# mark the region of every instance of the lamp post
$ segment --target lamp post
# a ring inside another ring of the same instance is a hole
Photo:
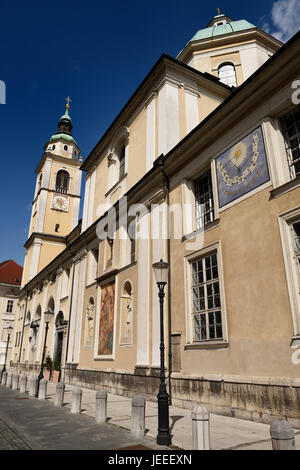
[[[40,372],[38,376],[38,380],[36,393],[36,397],[38,397],[39,387],[40,380],[42,380],[43,376],[44,363],[46,346],[47,337],[49,326],[49,324],[54,313],[50,311],[46,311],[44,314],[45,323],[46,323],[45,331],[45,335],[43,351],[42,357],[41,366]]]
[[[13,327],[10,323],[9,326],[5,329],[7,329],[8,336],[7,337],[6,351],[5,356],[5,360],[1,373],[1,382],[2,380],[2,376],[3,374],[6,370],[6,365],[8,350],[10,338],[13,328]]]
[[[165,295],[164,290],[167,283],[169,264],[160,259],[160,262],[152,264],[156,281],[159,291],[158,295],[160,304],[160,383],[159,392],[157,396],[158,400],[158,427],[157,444],[162,445],[171,445],[171,436],[169,426],[169,396],[166,389],[165,376],[165,363],[164,326],[164,315],[163,308]]]

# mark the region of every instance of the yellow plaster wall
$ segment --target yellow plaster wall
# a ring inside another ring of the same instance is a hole
[[[283,212],[298,205],[300,198],[300,188],[270,202],[269,187],[221,213],[219,226],[205,233],[204,240],[204,248],[220,240],[221,244],[229,342],[229,349],[212,350],[212,349],[188,351],[183,349],[186,342],[186,332],[185,315],[190,315],[185,304],[184,256],[191,253],[184,250],[184,244],[179,240],[172,240],[171,244],[172,262],[171,278],[172,282],[172,331],[182,331],[181,344],[181,363],[185,374],[216,373],[239,375],[285,376],[297,377],[300,373],[291,361],[290,339],[293,335],[292,318],[288,295],[278,222],[278,215]],[[171,192],[171,204],[181,200],[181,188],[179,186]]]
[[[65,245],[53,245],[46,242],[48,241],[43,241],[42,245],[41,246],[39,263],[38,268],[38,272],[39,272],[46,266],[57,256],[65,249]]]
[[[141,179],[146,172],[146,110],[144,107],[143,109],[129,126],[129,135],[128,158],[128,166],[127,187],[127,191],[140,179]]]

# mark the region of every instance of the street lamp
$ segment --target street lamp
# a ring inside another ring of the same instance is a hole
[[[11,334],[13,330],[13,327],[10,323],[9,326],[5,329],[7,329],[8,336],[7,337],[6,351],[5,356],[5,360],[1,373],[1,382],[2,380],[2,376],[3,374],[6,370],[6,365],[8,350],[10,338]]]
[[[52,318],[54,313],[50,311],[46,311],[44,314],[44,319],[46,324],[45,331],[45,335],[43,351],[41,366],[40,372],[38,377],[38,381],[36,393],[36,397],[38,397],[39,387],[40,380],[42,380],[43,376],[44,363],[46,346],[47,337],[49,326],[49,324]]]
[[[160,304],[160,385],[159,392],[157,396],[158,400],[158,427],[157,444],[162,445],[171,445],[171,438],[169,426],[169,396],[166,389],[165,378],[165,361],[164,354],[165,350],[164,341],[164,320],[163,307],[165,294],[164,289],[167,283],[169,268],[169,264],[160,259],[160,262],[152,264],[156,281],[159,291],[158,295]]]

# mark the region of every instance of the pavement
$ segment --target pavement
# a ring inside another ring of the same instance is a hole
[[[54,407],[56,385],[48,381],[46,401],[37,399],[0,385],[0,449],[45,450],[107,450],[124,449],[124,447],[157,450],[164,450],[168,448],[156,445],[157,425],[157,402],[147,402],[145,422],[146,430],[144,437],[136,437],[130,432],[131,424],[131,399],[123,396],[108,394],[108,405],[107,410],[108,420],[106,424],[99,424],[95,422],[96,390],[82,388],[82,401],[80,414],[70,413],[73,386],[66,384],[63,407]],[[211,450],[273,450],[270,438],[269,425],[240,419],[211,414],[210,419]],[[177,407],[171,405],[169,409],[170,419],[170,428],[172,436],[172,449],[192,450],[192,428],[191,411]],[[296,448],[300,450],[300,430],[295,430]]]

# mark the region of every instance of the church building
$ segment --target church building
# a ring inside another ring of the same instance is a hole
[[[166,359],[168,392],[172,404],[192,409],[194,403],[203,403],[213,412],[265,422],[283,415],[299,426],[300,372],[300,186],[300,98],[294,85],[300,76],[300,33],[284,44],[246,20],[236,20],[219,13],[207,26],[196,33],[176,58],[163,54],[84,161],[73,135],[68,101],[65,113],[60,119],[57,132],[46,143],[43,155],[36,169],[36,181],[15,330],[11,367],[29,374],[38,374],[43,355],[51,357],[65,382],[91,388],[103,388],[112,393],[129,396],[140,393],[150,400],[156,400],[160,378],[160,307],[153,264],[163,259],[170,266],[164,301]],[[78,220],[82,173],[86,178],[82,220]],[[45,350],[45,312],[52,314]]]

